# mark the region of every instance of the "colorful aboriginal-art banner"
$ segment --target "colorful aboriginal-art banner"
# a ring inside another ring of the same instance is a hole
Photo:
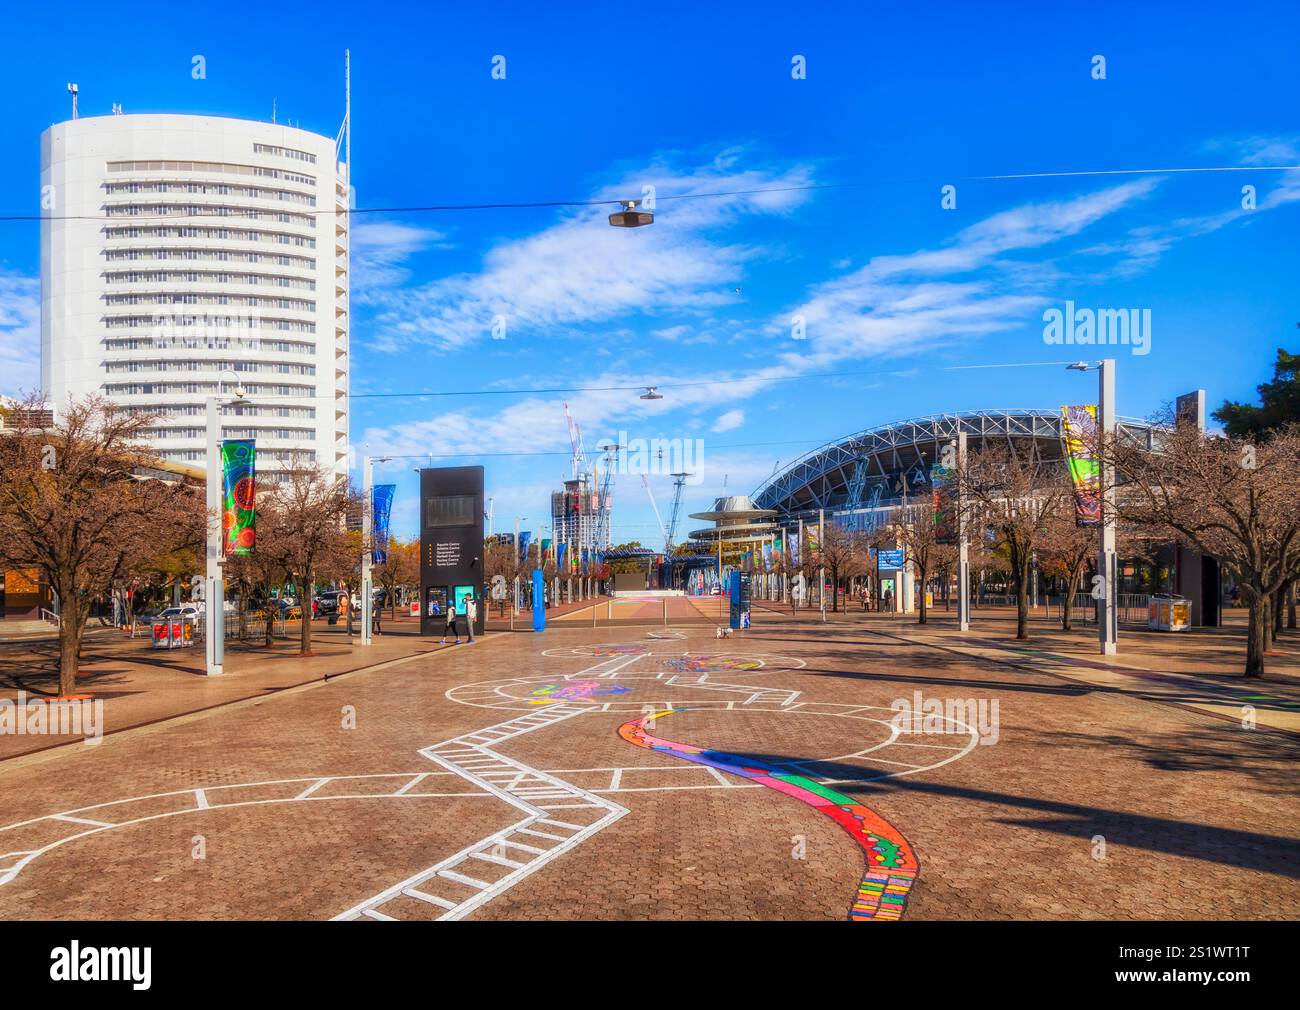
[[[1091,444],[1095,442],[1097,429],[1097,406],[1093,405],[1061,406],[1063,421],[1062,431],[1074,493],[1076,508],[1076,526],[1083,527],[1099,525],[1101,519],[1101,479],[1099,462],[1092,454]]]
[[[773,551],[771,543],[764,543],[762,546],[762,561],[764,571],[772,571]]]
[[[552,539],[548,538],[543,538],[541,541],[541,552],[543,560],[544,561],[550,560],[552,553]]]
[[[532,531],[523,531],[519,533],[519,556],[521,560],[526,560],[531,546],[532,535]]]
[[[254,554],[255,544],[255,444],[253,440],[223,440],[221,444],[223,507],[223,556],[248,556]]]
[[[373,542],[371,552],[373,564],[383,564],[387,561],[390,530],[391,509],[396,488],[396,484],[385,484],[372,487],[372,534]]]
[[[799,536],[797,534],[790,544],[791,558],[791,562],[792,566],[797,567],[801,564],[801,557],[802,547]]]
[[[582,547],[580,560],[582,566],[586,566],[588,563],[588,557],[589,549],[585,547]]]
[[[938,464],[931,466],[930,475],[936,533],[936,544],[953,544],[957,542],[956,520],[952,502],[954,469]]]
[[[817,528],[810,527],[805,530],[805,535],[807,542],[807,548],[810,555],[816,555],[820,549],[820,542]]]

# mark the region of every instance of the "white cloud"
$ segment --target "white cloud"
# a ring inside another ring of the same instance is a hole
[[[37,390],[40,385],[40,283],[38,279],[0,271],[0,394],[13,395]]]
[[[395,221],[367,219],[353,226],[351,233],[351,265],[355,300],[364,304],[374,288],[404,283],[409,278],[409,269],[403,265],[413,254],[432,248],[445,249],[451,247],[444,233]]]
[[[453,349],[486,337],[495,317],[504,317],[510,338],[553,333],[566,327],[668,312],[702,313],[736,302],[734,287],[743,276],[746,264],[763,250],[741,243],[726,243],[710,237],[724,227],[758,215],[784,214],[810,197],[807,191],[755,193],[723,199],[689,199],[710,192],[755,190],[806,185],[812,171],[802,166],[783,170],[739,169],[737,152],[730,151],[704,166],[683,173],[660,161],[592,194],[594,200],[610,200],[641,193],[645,184],[657,187],[656,222],[650,227],[628,230],[607,227],[608,205],[566,211],[559,222],[534,235],[498,243],[485,254],[481,270],[452,275],[415,288],[376,290],[367,297],[381,308],[375,327],[389,335],[381,350],[418,343]]]
[[[723,433],[739,427],[744,423],[745,417],[744,411],[740,409],[734,409],[724,413],[717,418],[711,430],[715,433]]]
[[[805,318],[807,345],[783,355],[787,366],[803,368],[827,367],[843,359],[908,353],[941,343],[990,334],[1022,324],[1043,300],[1042,280],[1056,271],[1049,261],[1027,261],[1010,258],[1016,253],[1037,249],[1070,237],[1147,196],[1159,182],[1143,178],[1070,199],[1022,205],[993,215],[958,232],[952,241],[941,248],[875,257],[856,271],[813,287],[808,298],[769,328],[772,333],[785,333],[791,315]]]

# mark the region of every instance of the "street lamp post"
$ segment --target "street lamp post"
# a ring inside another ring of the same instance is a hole
[[[207,522],[205,584],[204,589],[205,611],[205,674],[214,676],[223,674],[224,650],[224,590],[222,570],[222,531],[220,434],[221,436],[220,396],[214,395],[206,398],[206,498]]]
[[[970,587],[969,548],[967,538],[965,501],[960,487],[965,478],[963,472],[966,462],[967,437],[965,432],[959,432],[957,438],[957,462],[959,471],[957,513],[959,550],[958,565],[958,614],[959,630],[967,632],[970,628]]]
[[[224,586],[222,545],[223,533],[221,435],[221,406],[230,401],[224,398],[218,378],[218,393],[206,397],[206,496],[207,524],[204,595],[205,607],[205,673],[209,676],[223,675],[224,655]],[[234,399],[242,400],[245,392],[237,386]]]
[[[369,646],[373,644],[372,628],[373,614],[373,577],[372,573],[373,557],[373,465],[375,461],[386,462],[390,457],[381,457],[377,460],[367,455],[363,458],[362,479],[362,517],[361,606],[362,626],[360,640],[361,646]]]
[[[1098,620],[1099,652],[1103,655],[1115,655],[1117,651],[1117,558],[1116,553],[1114,468],[1111,462],[1111,447],[1116,432],[1115,359],[1103,359],[1099,366],[1099,426],[1102,457],[1102,473],[1101,532],[1098,562],[1098,572],[1101,577]]]
[[[1116,426],[1115,359],[1104,359],[1097,362],[1078,362],[1068,365],[1067,369],[1085,372],[1096,368],[1099,375],[1097,428],[1102,459],[1100,478],[1101,488],[1100,527],[1097,564],[1098,582],[1092,593],[1097,603],[1097,615],[1099,650],[1100,655],[1115,655],[1117,651],[1118,630],[1117,617],[1117,586],[1118,580],[1115,529],[1115,511],[1114,468],[1110,460]]]

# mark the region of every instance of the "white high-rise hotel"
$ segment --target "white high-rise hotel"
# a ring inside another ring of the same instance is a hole
[[[156,413],[155,445],[165,459],[204,465],[205,397],[243,387],[248,402],[224,407],[222,438],[256,438],[259,472],[312,462],[343,475],[347,471],[349,329],[348,180],[333,139],[286,126],[216,117],[179,115],[118,115],[75,119],[49,127],[41,142],[42,225],[41,229],[42,385],[56,411],[71,398],[96,392],[129,409]]]

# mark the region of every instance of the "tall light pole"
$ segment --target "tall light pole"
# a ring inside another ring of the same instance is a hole
[[[228,402],[221,392],[221,381],[218,377],[218,393],[206,397],[206,498],[207,524],[204,595],[205,607],[205,672],[209,677],[224,674],[224,586],[222,546],[223,536],[222,505],[221,406]],[[235,388],[235,400],[242,401],[244,394],[242,388]]]
[[[1103,359],[1099,367],[1099,424],[1102,459],[1101,481],[1102,485],[1101,532],[1098,565],[1103,595],[1100,601],[1098,618],[1099,652],[1104,655],[1115,655],[1117,651],[1118,628],[1117,601],[1118,572],[1116,551],[1114,467],[1112,461],[1112,448],[1116,426],[1115,359]]]
[[[1099,437],[1098,451],[1102,454],[1100,478],[1101,487],[1100,527],[1097,566],[1099,581],[1092,592],[1097,604],[1099,654],[1116,655],[1118,634],[1116,597],[1118,580],[1114,516],[1115,510],[1114,468],[1111,462],[1111,451],[1116,429],[1115,359],[1104,359],[1098,362],[1077,362],[1068,366],[1069,370],[1086,371],[1096,369],[1099,374],[1097,430]]]
[[[961,488],[965,479],[964,468],[966,464],[967,436],[964,431],[958,433],[956,446],[958,471],[959,475],[957,485],[957,516],[959,549],[958,564],[958,612],[959,630],[967,632],[970,628],[970,598],[969,546],[967,540],[966,517],[966,504]]]
[[[362,625],[360,643],[363,647],[372,645],[373,593],[372,565],[373,561],[373,462],[388,462],[390,457],[373,458],[368,455],[363,458],[362,560],[361,565],[361,611]]]

